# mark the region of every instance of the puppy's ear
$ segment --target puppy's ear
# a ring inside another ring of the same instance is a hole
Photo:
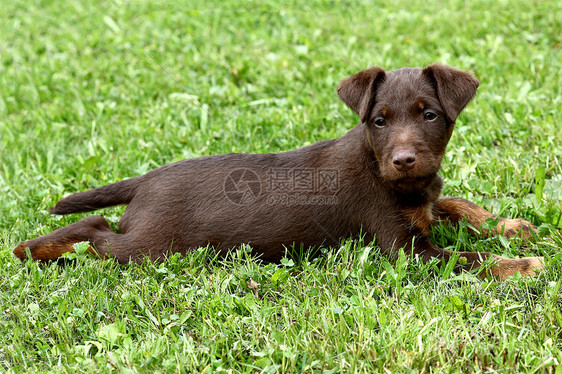
[[[343,80],[337,89],[338,94],[342,101],[358,114],[362,122],[366,121],[375,103],[376,89],[377,84],[383,80],[385,76],[385,73],[383,69],[376,67],[373,67],[357,73]]]
[[[433,64],[424,69],[423,72],[434,84],[438,98],[450,122],[454,123],[458,115],[474,96],[479,85],[479,81],[469,73],[464,71],[440,64]]]

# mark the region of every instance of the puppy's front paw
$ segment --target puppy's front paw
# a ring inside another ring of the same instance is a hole
[[[511,276],[518,272],[523,276],[536,276],[539,271],[544,268],[545,262],[543,257],[529,257],[518,259],[510,259],[495,255],[491,255],[497,260],[498,260],[491,270],[491,274],[499,280],[503,280],[510,276]]]
[[[525,240],[533,239],[533,233],[536,233],[537,231],[536,227],[531,223],[523,219],[514,219],[500,218],[497,227],[497,233],[503,233],[504,237],[511,238],[518,236]]]

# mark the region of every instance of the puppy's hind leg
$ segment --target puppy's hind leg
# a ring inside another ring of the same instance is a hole
[[[113,232],[105,219],[100,216],[90,216],[78,222],[56,230],[46,235],[20,243],[13,251],[14,255],[23,260],[26,256],[26,249],[29,249],[32,259],[42,261],[55,260],[63,254],[67,252],[74,252],[73,245],[80,242],[89,241],[92,245],[95,240],[101,236],[112,235],[118,235]],[[96,252],[90,247],[91,253],[99,254]]]

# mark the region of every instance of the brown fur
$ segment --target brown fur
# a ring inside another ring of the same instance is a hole
[[[502,234],[509,238],[514,237],[518,235],[524,239],[528,239],[532,238],[532,233],[536,232],[536,228],[528,221],[521,219],[509,219],[497,216],[489,212],[475,204],[463,199],[452,197],[439,199],[433,207],[433,213],[439,218],[450,221],[453,223],[466,219],[468,224],[478,230],[475,234],[480,234],[486,236],[492,236]],[[498,218],[499,222],[494,230],[483,229],[482,226],[486,220]]]
[[[418,231],[424,236],[429,236],[430,227],[434,220],[434,217],[432,213],[432,205],[434,205],[430,203],[416,207],[405,207],[403,210],[404,217],[406,218],[410,225],[410,231]]]
[[[184,253],[200,246],[212,245],[222,252],[246,242],[265,260],[277,260],[283,256],[285,248],[294,244],[306,250],[311,247],[339,245],[339,239],[364,233],[367,241],[373,239],[392,258],[401,247],[407,247],[427,261],[434,257],[449,259],[451,252],[434,246],[428,239],[430,225],[436,217],[454,222],[465,219],[478,230],[486,219],[496,216],[465,200],[456,198],[439,199],[443,180],[437,174],[458,115],[475,94],[479,82],[470,74],[450,67],[436,64],[423,69],[406,68],[388,72],[380,68],[371,68],[344,79],[338,89],[339,97],[360,116],[361,122],[342,137],[284,153],[272,154],[227,154],[180,161],[151,171],[145,175],[69,196],[61,200],[51,211],[57,214],[89,211],[113,205],[129,204],[118,226],[120,233],[114,233],[102,216],[92,216],[44,236],[20,243],[13,252],[22,260],[28,247],[34,260],[51,260],[72,249],[74,243],[87,240],[101,257],[113,256],[121,263],[136,262],[147,256],[155,260],[164,258],[174,252]],[[461,252],[462,262],[470,270],[491,257],[497,262],[488,272],[500,280],[518,271],[524,275],[533,275],[542,265],[542,258],[510,260],[487,253]],[[529,234],[535,228],[527,221],[501,219],[497,229],[487,235],[503,232],[508,236]]]

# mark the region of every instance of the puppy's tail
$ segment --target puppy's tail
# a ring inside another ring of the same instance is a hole
[[[93,211],[101,208],[124,204],[128,204],[136,194],[139,187],[142,181],[143,176],[140,176],[97,188],[87,191],[75,193],[64,198],[57,203],[55,207],[52,208],[48,211],[53,214],[64,214]]]

